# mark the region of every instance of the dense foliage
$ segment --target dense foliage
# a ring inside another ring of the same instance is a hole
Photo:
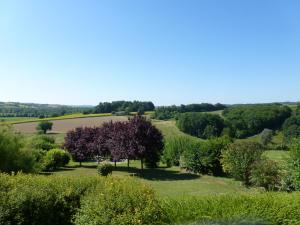
[[[228,148],[222,151],[222,157],[221,161],[223,166],[224,171],[230,173],[235,179],[243,181],[246,185],[250,185],[251,170],[254,163],[261,160],[261,158],[263,151],[263,147],[259,143],[247,141],[236,142],[231,144]]]
[[[290,189],[300,191],[300,140],[299,138],[297,139],[293,139],[290,145],[290,156],[289,169],[290,175],[289,173],[290,185]]]
[[[178,113],[193,112],[208,112],[213,111],[222,110],[226,108],[226,106],[219,103],[215,104],[215,105],[207,103],[204,103],[200,104],[193,104],[177,106],[173,105],[174,106],[167,106],[157,107],[153,116],[153,118],[163,120],[172,119],[170,118],[175,118]]]
[[[34,172],[38,169],[39,165],[37,161],[39,157],[39,151],[29,148],[25,144],[24,138],[21,135],[14,132],[11,127],[7,126],[0,126],[0,172],[14,172],[18,171],[29,172]]]
[[[55,142],[55,138],[51,136],[47,135],[37,135],[33,137],[30,142],[30,147],[34,149],[47,151],[54,148],[58,147],[56,143]]]
[[[77,128],[76,130],[68,132],[65,141],[64,146],[71,154],[75,161],[82,162],[94,158],[110,158],[115,161],[118,161],[124,159],[139,159],[143,162],[145,161],[148,166],[155,167],[158,162],[159,162],[163,147],[163,137],[160,131],[156,127],[151,124],[151,122],[144,117],[140,116],[136,116],[125,122],[115,122],[105,123],[102,127],[90,128]]]
[[[298,225],[300,220],[300,207],[299,209],[300,194],[298,193],[289,194],[285,193],[244,194],[236,194],[229,195],[220,195],[182,198],[178,200],[173,200],[163,201],[163,207],[167,212],[168,216],[171,220],[170,224],[185,224],[202,225],[206,224],[215,225],[248,225],[252,224],[261,225]]]
[[[153,111],[155,108],[154,104],[152,102],[148,102],[134,101],[133,102],[129,101],[115,101],[111,102],[101,102],[95,107],[94,112],[95,113],[109,113],[121,111],[132,112],[144,111],[142,112],[149,111]]]
[[[194,141],[189,145],[193,146],[188,148],[183,152],[184,164],[185,168],[190,171],[195,173],[206,174],[210,174],[215,176],[219,176],[224,174],[221,163],[221,154],[222,150],[228,148],[226,147],[230,144],[230,140],[226,138],[215,138],[205,142]]]
[[[257,134],[261,132],[266,128],[273,129],[277,129],[281,127],[285,120],[291,116],[291,111],[290,107],[277,104],[260,104],[256,105],[242,105],[228,108],[224,110],[223,114],[225,118],[227,126],[230,128],[230,132],[233,137],[240,138],[245,138],[245,137]]]
[[[296,115],[289,118],[284,122],[283,127],[283,133],[286,140],[289,140],[295,138],[300,137],[300,115]]]
[[[204,113],[183,113],[178,116],[176,123],[176,124],[180,130],[186,133],[200,138],[207,139],[220,136],[223,130],[224,126],[224,122],[222,118],[220,116],[212,114]]]
[[[92,193],[91,193],[83,199],[81,207],[75,217],[75,225],[92,225],[96,224],[125,225],[159,225],[170,224],[168,219],[165,213],[156,199],[152,190],[147,186],[139,183],[131,179],[127,180],[123,179],[110,179],[102,185],[95,188]]]
[[[80,177],[46,176],[33,176],[20,174],[13,176],[0,174],[0,225],[56,225],[121,224],[135,225],[146,224],[166,224],[167,219],[164,212],[151,189],[133,179],[128,178],[124,179],[118,178],[101,178],[100,176]]]
[[[29,103],[4,102],[0,102],[0,117],[41,117],[39,118],[51,117],[62,116],[66,114],[76,113],[83,112],[92,107],[76,107],[60,105],[39,104]]]

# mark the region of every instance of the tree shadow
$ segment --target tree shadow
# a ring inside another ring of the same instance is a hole
[[[191,180],[199,178],[200,176],[195,174],[185,173],[184,173],[177,171],[166,170],[165,168],[153,168],[155,169],[150,168],[146,168],[143,170],[136,168],[121,166],[117,166],[113,171],[123,172],[127,172],[128,173],[132,176],[140,177],[140,178],[148,180],[166,181],[185,180]]]

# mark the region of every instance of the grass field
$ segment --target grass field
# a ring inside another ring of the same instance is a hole
[[[246,188],[239,182],[229,178],[225,178],[208,176],[200,176],[183,172],[178,167],[166,168],[162,167],[157,169],[144,169],[144,171],[140,170],[140,161],[130,161],[130,168],[127,168],[127,163],[122,163],[118,164],[116,169],[113,172],[113,176],[133,176],[138,178],[139,180],[148,184],[157,192],[160,197],[180,198],[184,196],[219,195],[217,194],[236,193],[241,193],[256,192],[259,190],[252,188],[250,189]],[[83,167],[78,167],[78,163],[71,163],[68,167],[60,171],[53,173],[53,175],[78,176],[88,176],[97,174],[96,168],[97,164],[95,163],[83,163]]]

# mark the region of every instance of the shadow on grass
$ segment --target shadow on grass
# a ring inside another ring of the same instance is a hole
[[[127,172],[128,173],[132,176],[136,176],[144,179],[151,180],[169,181],[180,180],[190,180],[199,178],[200,176],[198,175],[186,173],[181,173],[177,171],[173,171],[167,170],[163,168],[156,168],[154,169],[146,168],[143,170],[136,168],[121,166],[119,166],[115,168],[114,167],[113,171],[123,172]]]

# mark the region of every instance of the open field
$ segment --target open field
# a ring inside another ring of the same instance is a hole
[[[114,121],[126,121],[128,117],[124,116],[100,116],[102,117],[97,117],[77,118],[73,119],[53,120],[49,120],[53,122],[53,127],[51,133],[65,133],[77,127],[90,127],[99,126],[105,122]],[[22,123],[14,124],[14,128],[19,131],[23,133],[35,133],[38,122],[30,122],[26,123]]]
[[[242,185],[242,183],[229,178],[225,178],[208,176],[201,176],[182,172],[178,167],[166,168],[162,167],[157,169],[145,169],[141,173],[140,166],[140,161],[130,161],[130,168],[127,168],[126,163],[118,164],[116,169],[113,172],[113,176],[133,176],[138,178],[139,180],[148,184],[157,192],[160,197],[180,198],[184,196],[193,196],[214,195],[236,193],[241,193],[256,192],[259,190],[252,188],[247,188]],[[60,171],[54,172],[54,175],[77,176],[88,176],[97,174],[96,163],[83,163],[83,167],[78,167],[78,163],[71,163],[68,167]]]

